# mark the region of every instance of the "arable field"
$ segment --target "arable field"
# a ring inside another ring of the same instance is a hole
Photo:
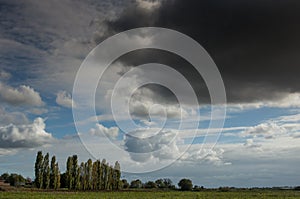
[[[200,198],[198,199],[205,198],[226,198],[230,199],[239,198],[243,199],[252,198],[261,198],[265,199],[270,198],[300,198],[300,191],[284,191],[280,190],[276,191],[265,190],[259,191],[248,191],[250,190],[242,191],[237,191],[221,192],[214,190],[216,191],[189,192],[169,191],[164,192],[162,191],[155,192],[157,191],[137,191],[108,192],[45,192],[23,191],[0,192],[0,198],[3,199],[9,198],[15,199],[22,198],[26,199],[30,198],[43,199],[41,198],[48,199],[66,198],[83,199],[97,198],[106,199],[145,199],[156,198],[154,199],[162,198],[166,199],[168,198],[177,199],[181,199],[185,198],[189,199]]]

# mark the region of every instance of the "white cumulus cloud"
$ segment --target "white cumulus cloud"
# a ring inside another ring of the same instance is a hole
[[[57,93],[56,102],[56,103],[64,107],[70,108],[75,107],[76,107],[75,103],[72,99],[71,95],[65,91],[60,91]]]
[[[100,136],[106,136],[112,138],[116,138],[118,136],[119,132],[119,128],[117,127],[112,127],[108,128],[104,126],[101,124],[96,124],[96,127],[91,129],[90,128],[90,133],[91,135]]]
[[[37,92],[32,88],[30,86],[22,85],[17,88],[14,88],[10,86],[0,82],[0,101],[4,102],[11,105],[25,105],[40,106],[44,105],[44,103],[41,98],[38,92]]]
[[[36,147],[41,146],[50,142],[54,139],[51,134],[45,131],[45,126],[46,126],[43,119],[38,117],[30,124],[17,125],[11,124],[6,126],[0,127],[0,148],[32,148]]]
[[[242,133],[243,136],[263,137],[267,139],[274,138],[279,135],[281,135],[287,133],[287,129],[275,123],[269,122],[267,123],[263,123],[256,126],[250,127],[243,132]]]

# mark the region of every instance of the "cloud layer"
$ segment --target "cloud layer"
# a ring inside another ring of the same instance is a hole
[[[229,103],[241,103],[258,102],[262,100],[276,101],[284,98],[288,95],[300,91],[298,76],[300,59],[297,52],[300,45],[298,37],[300,30],[297,22],[300,18],[299,9],[300,3],[294,1],[276,2],[262,2],[258,0],[249,2],[225,1],[212,2],[208,0],[199,0],[185,1],[175,0],[173,1],[162,1],[160,5],[150,12],[145,12],[146,8],[133,5],[124,10],[121,15],[113,20],[107,20],[108,34],[114,33],[134,28],[146,26],[155,26],[175,29],[188,35],[199,42],[209,53],[216,63],[221,73],[225,83]],[[201,76],[196,73],[193,67],[168,52],[158,52],[152,49],[141,52],[134,52],[121,60],[129,66],[135,66],[147,62],[157,62],[166,64],[176,69],[186,76],[196,90],[200,101],[208,102],[207,92]],[[159,96],[166,91],[156,90]],[[183,16],[183,10],[187,11]]]

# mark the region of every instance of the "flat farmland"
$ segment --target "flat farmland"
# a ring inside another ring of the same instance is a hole
[[[14,190],[16,191],[12,191],[0,192],[0,199],[10,199],[22,198],[26,199],[30,198],[35,199],[53,199],[62,198],[87,199],[92,198],[115,199],[138,199],[142,198],[145,199],[156,198],[154,199],[163,198],[181,199],[184,198],[190,199],[205,198],[223,198],[227,199],[241,198],[245,199],[250,198],[261,198],[265,199],[270,198],[300,198],[300,191],[282,190],[239,190],[226,192],[222,192],[215,190],[196,192],[167,191],[131,191],[109,192],[69,192],[65,191],[61,192],[50,191],[46,192],[34,191]]]

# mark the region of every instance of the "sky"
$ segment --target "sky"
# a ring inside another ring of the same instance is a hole
[[[92,0],[34,1],[0,0],[0,173],[9,172],[21,173],[25,176],[34,177],[34,161],[38,150],[57,156],[61,172],[65,171],[65,163],[68,156],[78,154],[80,162],[104,158],[111,164],[118,160],[121,165],[122,177],[129,179],[154,180],[160,178],[170,178],[175,184],[182,178],[190,178],[194,184],[206,187],[233,186],[240,187],[295,186],[300,184],[300,123],[300,85],[299,79],[300,25],[300,2],[293,0],[278,1],[264,0],[241,1],[177,0]]]

